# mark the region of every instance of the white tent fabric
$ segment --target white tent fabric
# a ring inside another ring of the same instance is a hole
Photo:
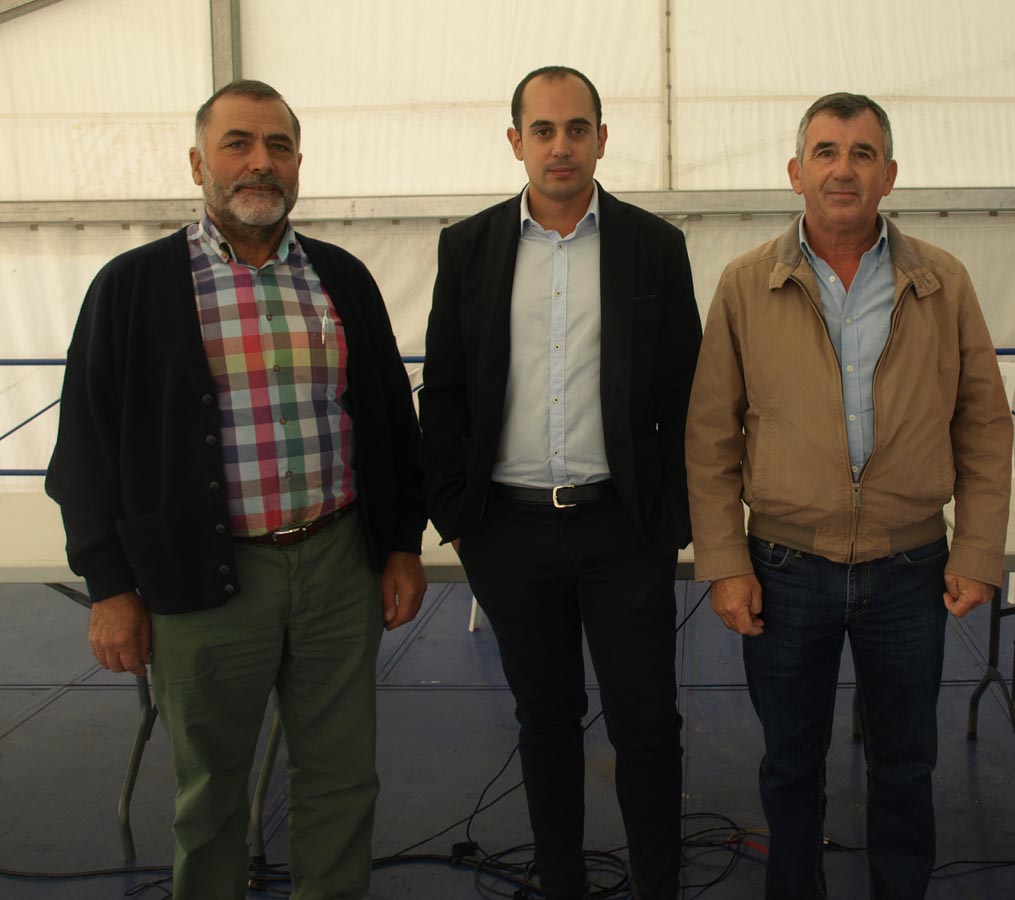
[[[596,175],[611,192],[787,189],[786,167],[800,116],[814,98],[833,89],[867,93],[881,101],[891,115],[900,170],[897,188],[1010,187],[1015,183],[1015,5],[1008,0],[863,0],[817,7],[803,0],[761,5],[750,0],[589,0],[560,6],[537,0],[308,0],[282,7],[267,0],[243,0],[240,24],[242,73],[280,88],[300,117],[304,132],[301,192],[304,198],[508,195],[522,188],[525,173],[505,142],[510,92],[524,73],[551,62],[584,70],[600,88],[610,139]],[[0,202],[197,199],[187,160],[195,110],[213,90],[209,0],[62,0],[0,24]],[[0,227],[0,295],[6,325],[0,332],[0,358],[62,357],[83,292],[99,266],[116,253],[165,233],[160,225],[36,224],[26,218]],[[352,219],[308,223],[306,232],[343,245],[366,261],[383,289],[403,354],[421,354],[441,217]],[[902,213],[897,224],[956,253],[970,268],[997,346],[1015,346],[1015,316],[1011,272],[1015,213],[1003,209],[999,215]],[[745,221],[734,207],[725,214],[674,220],[686,232],[703,316],[722,267],[730,258],[784,229],[786,215],[756,216]],[[56,398],[62,372],[54,367],[0,368],[0,435]],[[0,444],[0,468],[41,468],[47,462],[57,419],[53,409]]]

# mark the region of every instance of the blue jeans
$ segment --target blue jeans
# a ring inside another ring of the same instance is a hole
[[[867,772],[867,840],[872,896],[876,900],[919,900],[924,897],[936,853],[931,779],[937,756],[936,708],[941,678],[946,612],[942,599],[948,549],[945,539],[897,555],[855,565],[843,564],[751,537],[750,546],[755,572],[762,586],[764,634],[743,639],[744,662],[751,698],[764,730],[765,752],[760,769],[761,797],[771,836],[766,882],[767,900],[810,900],[828,897],[821,863],[825,805],[825,760],[830,738],[843,636],[849,635],[861,708]]]

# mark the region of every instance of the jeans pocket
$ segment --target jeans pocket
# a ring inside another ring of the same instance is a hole
[[[936,541],[896,554],[894,558],[897,564],[911,566],[918,566],[939,564],[948,558],[949,550],[946,537],[942,537]]]
[[[770,569],[783,569],[787,566],[794,555],[799,556],[799,552],[787,546],[749,536],[749,551],[753,562]]]

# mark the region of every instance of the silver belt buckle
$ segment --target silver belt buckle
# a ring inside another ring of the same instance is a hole
[[[301,533],[306,531],[308,526],[306,524],[302,525],[299,525],[284,529],[279,530],[272,533],[271,538],[273,544],[277,545],[280,538],[287,537],[291,535]]]
[[[554,508],[561,509],[570,508],[576,506],[576,503],[561,503],[558,499],[558,491],[562,489],[574,488],[575,484],[562,485],[554,486],[552,490],[552,501]]]

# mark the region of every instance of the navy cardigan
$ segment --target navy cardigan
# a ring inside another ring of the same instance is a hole
[[[242,589],[236,577],[219,440],[219,413],[216,391],[205,356],[195,301],[185,228],[167,237],[120,255],[102,268],[87,292],[68,353],[57,442],[46,479],[46,492],[61,505],[71,568],[85,578],[93,602],[135,588],[153,613],[178,613],[221,605]],[[345,250],[304,236],[297,236],[343,320],[348,348],[348,389],[345,397],[354,425],[353,466],[371,563],[379,572],[391,551],[419,552],[425,520],[417,459],[419,434],[408,381],[379,291],[365,266]]]

